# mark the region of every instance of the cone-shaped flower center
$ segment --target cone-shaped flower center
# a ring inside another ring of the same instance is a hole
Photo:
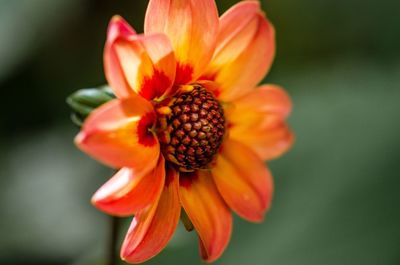
[[[200,85],[194,85],[192,90],[188,92],[184,92],[176,96],[169,105],[171,112],[165,118],[164,141],[160,139],[162,146],[162,152],[167,160],[178,165],[181,171],[192,171],[198,169],[206,169],[221,145],[225,131],[225,121],[223,109],[213,95]]]

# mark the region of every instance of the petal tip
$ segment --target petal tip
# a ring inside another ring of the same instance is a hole
[[[268,209],[269,208],[264,208],[266,209],[261,209],[258,211],[254,211],[254,210],[244,213],[246,212],[241,212],[235,211],[238,216],[252,223],[260,224],[264,222],[266,213],[267,213]]]
[[[239,5],[242,10],[245,7],[253,8],[256,9],[261,10],[260,1],[258,0],[249,0],[247,1],[242,1],[236,4],[238,7]]]
[[[97,208],[99,208],[99,205],[102,200],[103,200],[103,196],[101,196],[98,190],[92,195],[92,196],[90,200],[91,204]]]
[[[75,145],[81,149],[83,144],[87,141],[88,135],[83,131],[81,131],[75,136],[74,141]]]
[[[135,31],[123,17],[119,15],[114,15],[111,19],[108,26],[107,35],[107,42],[111,43],[112,42],[119,36],[127,36],[132,35],[136,33]]]
[[[111,18],[111,22],[113,23],[121,21],[125,21],[124,20],[120,15],[115,15]]]
[[[133,259],[130,255],[129,251],[125,250],[125,249],[123,246],[121,249],[120,256],[121,260],[127,263],[132,264],[139,264],[144,262],[147,260],[139,260]]]
[[[265,212],[261,212],[263,213],[258,213],[251,217],[247,216],[248,217],[244,218],[250,222],[254,223],[258,223],[259,224],[263,222],[265,218]]]
[[[123,247],[122,246],[120,253],[120,257],[122,261],[129,263],[135,263],[133,262],[128,260],[128,256],[129,256],[127,252],[126,254],[126,249]]]

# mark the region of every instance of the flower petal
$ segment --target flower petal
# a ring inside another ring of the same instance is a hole
[[[234,102],[235,105],[240,105],[240,108],[251,108],[255,111],[280,115],[283,118],[287,118],[291,111],[292,107],[292,103],[289,95],[284,89],[279,86],[270,84],[260,86],[250,93],[245,96]]]
[[[158,160],[160,150],[159,143],[156,136],[150,130],[154,125],[156,121],[156,115],[151,104],[141,97],[137,96],[123,100],[116,99],[108,102],[92,112],[85,122],[80,133],[75,137],[75,142],[79,148],[94,158],[114,168],[130,167],[137,171],[145,171],[154,168]]]
[[[123,260],[132,263],[141,263],[151,258],[156,255],[166,246],[173,234],[178,224],[180,213],[180,205],[178,189],[179,187],[178,173],[171,168],[168,168],[165,185],[158,202],[154,203],[153,206],[139,213],[135,216],[124,241],[121,251],[121,256]]]
[[[92,203],[101,210],[109,214],[117,216],[127,216],[135,214],[157,200],[164,183],[165,175],[165,163],[164,158],[160,156],[157,166],[149,172],[137,171],[130,168],[123,168],[116,174],[97,191],[92,198]]]
[[[294,142],[295,138],[293,133],[289,127],[283,122],[279,122],[273,127],[255,130],[249,133],[244,133],[239,130],[231,130],[230,138],[239,141],[252,149],[263,160],[270,160],[275,159],[279,157],[290,149]]]
[[[107,41],[104,56],[106,76],[111,86],[114,90],[118,97],[125,98],[130,96],[135,92],[148,99],[160,98],[171,89],[175,75],[176,65],[174,53],[171,45],[167,37],[163,34],[154,34],[147,36],[133,34],[126,34],[119,32],[119,36],[113,29],[116,24],[121,24],[122,18],[118,17],[111,20],[109,34],[110,36]]]
[[[212,62],[211,64],[220,65],[227,61],[233,60],[239,56],[248,46],[253,39],[258,27],[258,15],[261,11],[259,1],[243,1],[236,4],[221,16],[220,20],[220,24],[217,41],[217,45]]]
[[[108,29],[107,35],[107,39],[104,52],[104,68],[106,77],[111,87],[116,95],[121,98],[125,98],[135,93],[134,92],[128,83],[122,69],[120,64],[119,59],[114,49],[111,48],[116,39],[123,35],[125,39],[135,35],[137,33],[130,26],[122,17],[118,16],[114,16],[110,22]]]
[[[250,221],[257,222],[262,221],[265,213],[269,207],[271,202],[273,190],[273,182],[272,177],[269,171],[266,167],[261,159],[247,147],[233,140],[225,140],[221,153],[217,158],[216,163],[212,170],[212,174],[217,187],[225,202],[240,216]]]
[[[145,34],[158,33],[165,33],[172,42],[177,60],[177,68],[175,84],[185,84],[195,80],[206,68],[213,54],[218,30],[218,13],[214,0],[150,0],[147,9],[144,28]]]
[[[294,139],[294,135],[286,124],[285,120],[290,113],[292,106],[290,98],[286,92],[278,86],[274,85],[263,85],[247,95],[233,102],[233,107],[226,110],[227,119],[229,120],[229,137],[245,144],[252,149],[264,160],[268,160],[273,159],[281,155],[289,149],[293,143]]]
[[[181,173],[180,178],[180,197],[182,205],[198,234],[199,238],[200,253],[203,259],[207,262],[212,262],[221,256],[230,239],[232,224],[232,217],[230,211],[217,190],[210,174],[206,171],[198,171],[189,173]]]
[[[223,15],[220,20],[220,26],[215,54],[208,68],[201,78],[216,81],[220,86],[220,91],[216,94],[220,100],[230,101],[247,93],[253,89],[261,81],[268,71],[271,66],[275,53],[275,35],[274,28],[266,18],[260,9],[258,1],[243,1],[234,6]]]

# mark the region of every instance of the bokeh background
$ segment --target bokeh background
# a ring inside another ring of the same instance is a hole
[[[289,122],[298,136],[294,148],[281,159],[269,163],[275,177],[276,189],[273,206],[264,223],[256,225],[235,218],[233,236],[228,249],[216,264],[327,265],[391,265],[400,264],[400,39],[399,1],[395,0],[278,0],[263,1],[264,9],[276,27],[278,49],[275,63],[265,82],[277,83],[286,87],[293,99],[294,110]],[[102,53],[108,21],[113,14],[121,14],[141,33],[147,0],[0,0],[0,229],[0,265],[48,265],[102,265],[107,243],[109,218],[92,207],[89,202],[92,194],[112,173],[77,150],[71,142],[78,129],[69,121],[69,110],[65,102],[66,96],[80,88],[105,84],[102,66]],[[201,264],[197,251],[197,240],[194,233],[187,233],[181,225],[171,243],[161,254],[146,264]],[[220,13],[237,1],[218,1]],[[125,219],[124,230],[129,221]]]

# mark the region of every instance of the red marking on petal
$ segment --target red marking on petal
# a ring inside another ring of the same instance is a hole
[[[211,74],[210,73],[206,74],[203,75],[198,78],[198,80],[204,80],[211,81],[215,81],[216,75],[217,77],[217,72],[215,72]]]
[[[216,81],[215,83],[216,73],[214,74],[210,74],[202,75],[200,78],[199,77],[197,82],[202,85],[217,98],[220,96],[221,92],[221,87]]]
[[[224,145],[222,144],[218,150],[218,154],[220,154],[224,151],[223,150]],[[216,160],[215,162],[214,160],[213,165],[215,165]]]
[[[167,164],[166,167],[165,185],[167,187],[169,187],[169,185],[173,182],[175,177],[177,176],[177,172],[171,166]]]
[[[219,89],[215,89],[217,90],[212,91],[215,97],[218,98],[219,98],[219,97],[221,94],[221,90]]]
[[[184,84],[186,84],[192,80],[192,78],[194,70],[192,65],[186,64],[177,63],[176,70],[175,84],[179,85]]]
[[[156,139],[154,135],[151,131],[150,129],[152,128],[156,121],[156,115],[153,113],[146,113],[140,120],[138,124],[138,131],[137,129],[138,135],[138,142],[143,145],[146,146],[152,146],[157,143]]]
[[[181,172],[179,182],[180,180],[180,186],[187,188],[187,189],[190,188],[190,187],[194,181],[198,179],[198,175],[197,172]]]
[[[170,86],[171,82],[170,78],[163,72],[154,69],[154,72],[153,76],[149,77],[145,77],[143,81],[142,80],[142,85],[140,91],[140,95],[147,99],[152,99],[161,97],[165,92],[168,87]]]

